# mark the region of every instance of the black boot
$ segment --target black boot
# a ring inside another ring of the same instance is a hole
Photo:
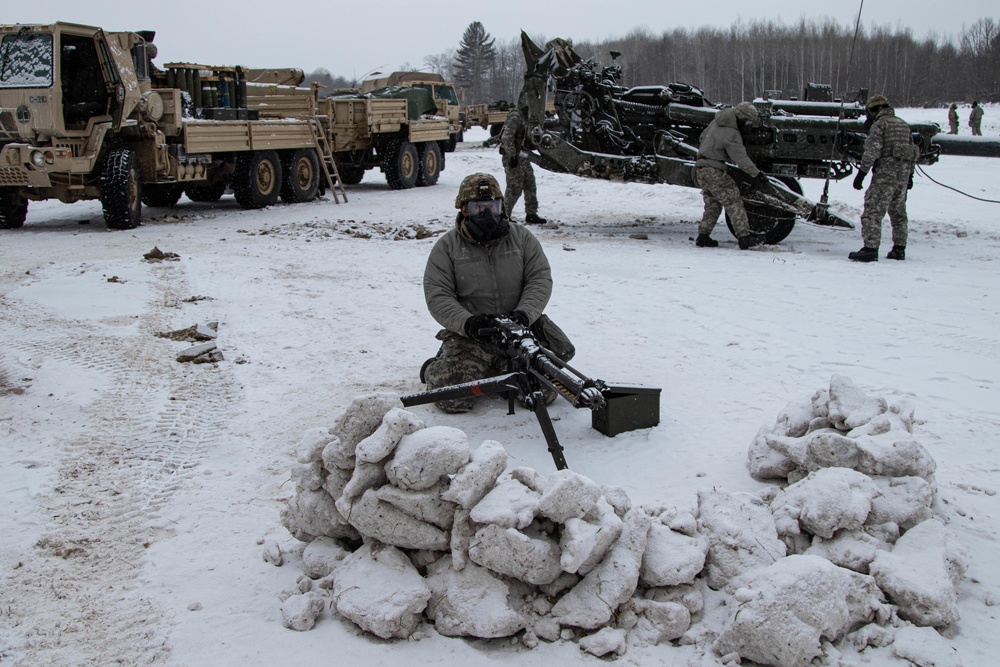
[[[718,246],[718,242],[711,238],[709,234],[699,233],[698,237],[697,237],[695,242],[697,247],[706,247],[713,248]]]
[[[892,249],[888,252],[886,258],[896,260],[905,260],[905,246],[898,245],[894,245]]]
[[[874,262],[878,261],[878,248],[863,247],[861,250],[854,252],[850,252],[848,256],[850,260],[858,262]]]
[[[765,240],[765,235],[750,233],[745,236],[739,237],[738,242],[739,248],[743,250],[755,247],[763,244]]]
[[[532,225],[543,225],[547,223],[547,220],[538,216],[536,213],[528,213],[525,217],[525,224]]]

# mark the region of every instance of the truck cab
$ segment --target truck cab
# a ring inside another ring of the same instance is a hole
[[[439,74],[426,72],[398,71],[385,76],[376,75],[362,81],[360,92],[365,94],[381,88],[396,86],[418,87],[426,89],[431,93],[437,107],[439,115],[448,119],[450,127],[449,131],[450,137],[447,148],[448,152],[453,151],[458,141],[462,141],[463,124],[461,104],[454,85]]]

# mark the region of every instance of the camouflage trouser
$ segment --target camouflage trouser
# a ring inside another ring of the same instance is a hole
[[[525,200],[524,205],[526,214],[538,214],[538,203],[535,179],[530,161],[523,157],[519,157],[516,168],[510,165],[511,156],[503,155],[502,160],[505,172],[506,187],[504,197],[504,204],[508,217],[512,215],[514,207],[523,192]]]
[[[435,337],[443,342],[437,355],[427,366],[424,372],[427,391],[499,375],[507,372],[507,358],[489,346],[447,330],[441,330]],[[531,329],[540,343],[565,362],[569,362],[575,355],[575,348],[563,331],[543,314]],[[473,408],[473,397],[443,400],[435,402],[436,407],[447,413],[467,412]],[[543,391],[548,405],[557,397],[553,391],[544,386]]]
[[[981,129],[981,121],[974,121],[970,123],[971,131],[974,136],[982,136]]]
[[[956,135],[959,133],[959,123],[956,119],[956,121],[950,121],[950,129],[949,134]]]
[[[699,225],[699,234],[710,234],[714,228],[723,209],[727,212],[737,238],[745,236],[750,233],[747,216],[738,187],[733,179],[726,171],[710,167],[698,167],[697,172],[697,178],[698,184],[702,189],[704,204],[704,213]]]
[[[908,234],[908,219],[906,210],[907,186],[913,167],[911,163],[883,158],[873,172],[872,180],[865,194],[864,210],[861,216],[863,247],[878,249],[880,245],[883,217],[888,213],[892,228],[892,240],[894,245],[906,246]]]

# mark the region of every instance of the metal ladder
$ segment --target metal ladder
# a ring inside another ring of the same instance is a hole
[[[317,118],[312,118],[310,122],[313,134],[313,140],[322,171],[326,179],[327,185],[334,198],[335,203],[340,203],[337,192],[338,185],[345,204],[348,199],[341,180],[332,149],[320,122]]]

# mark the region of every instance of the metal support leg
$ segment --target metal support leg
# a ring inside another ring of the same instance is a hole
[[[558,470],[568,469],[568,466],[563,453],[563,448],[559,442],[550,417],[547,410],[544,396],[541,391],[535,390],[530,396],[530,406],[536,417],[548,446],[548,449]]]

